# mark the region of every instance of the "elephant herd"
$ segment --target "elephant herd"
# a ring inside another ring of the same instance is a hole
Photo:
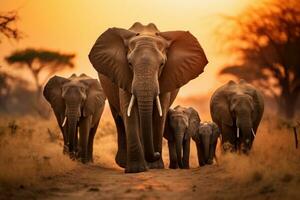
[[[173,109],[170,108],[181,87],[201,74],[208,62],[204,52],[198,41],[190,32],[182,31],[176,31],[160,32],[154,24],[143,25],[137,22],[128,29],[116,28],[111,28],[102,33],[96,41],[89,54],[89,60],[98,73],[100,82],[84,74],[78,76],[74,74],[68,78],[56,76],[52,77],[45,86],[43,93],[45,98],[51,105],[62,133],[64,141],[64,153],[68,153],[72,159],[77,159],[84,163],[93,162],[93,140],[107,99],[117,130],[118,150],[115,157],[116,163],[128,173],[143,172],[150,168],[164,168],[162,157],[163,136],[168,142],[170,161],[170,168],[189,168],[190,140],[194,141],[197,147],[199,165],[213,164],[218,137],[221,136],[221,142],[224,151],[239,151],[248,153],[251,148],[264,108],[263,96],[254,87],[242,80],[238,83],[231,81],[216,90],[211,98],[210,107],[213,122],[201,122],[199,115],[195,109],[178,106]]]

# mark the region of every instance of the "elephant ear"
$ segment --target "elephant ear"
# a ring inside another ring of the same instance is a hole
[[[43,94],[46,100],[49,102],[55,113],[61,112],[65,110],[65,105],[62,96],[62,87],[65,83],[69,82],[69,80],[65,78],[58,76],[53,76],[53,77],[49,79],[49,80],[45,86],[43,92]]]
[[[104,75],[109,78],[112,82],[116,83],[119,87],[129,92],[131,91],[131,84],[133,75],[128,65],[127,56],[127,48],[126,46],[127,40],[136,35],[136,33],[125,29],[117,28],[110,28],[104,32],[96,41],[89,54],[89,59],[93,66],[97,71],[99,73]]]
[[[233,126],[233,121],[231,115],[229,102],[227,98],[228,98],[228,96],[229,92],[225,90],[224,85],[223,87],[218,89],[213,95],[211,99],[210,106],[210,110],[212,118],[213,116],[213,121],[217,120],[229,126]]]
[[[212,133],[214,140],[212,141],[217,141],[217,139],[220,135],[220,131],[216,123],[212,122],[210,125],[212,129]]]
[[[169,141],[174,141],[174,138],[173,131],[170,125],[170,116],[171,112],[175,111],[173,109],[169,109],[168,113],[167,114],[165,125],[164,130],[164,137]]]
[[[264,108],[264,99],[262,93],[253,86],[242,79],[241,79],[239,83],[241,84],[245,93],[252,97],[253,101],[251,104],[252,106],[253,114],[252,118],[253,122],[253,126],[256,127],[261,119],[263,114]]]
[[[189,123],[187,131],[187,134],[185,134],[186,140],[189,137],[193,137],[194,135],[198,133],[200,121],[201,121],[197,111],[194,108],[190,107],[187,110],[187,111],[189,115]]]
[[[88,86],[87,92],[87,96],[83,107],[83,116],[86,117],[90,115],[93,115],[94,112],[97,111],[103,107],[105,103],[106,98],[104,94],[103,90],[98,80],[96,79],[84,79],[80,81],[82,82]]]
[[[186,31],[172,31],[168,32],[160,32],[159,35],[171,43],[167,51],[167,60],[161,75],[159,79],[160,87],[160,91],[163,93],[172,91],[179,88],[187,83],[191,80],[199,76],[203,71],[205,66],[207,65],[208,61],[202,48],[197,40],[190,32]]]
[[[257,127],[262,117],[264,109],[264,100],[263,96],[260,91],[254,90],[252,95],[253,101],[253,117],[252,115],[253,125],[255,127]]]

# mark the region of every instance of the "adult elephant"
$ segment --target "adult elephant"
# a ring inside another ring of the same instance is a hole
[[[93,141],[104,107],[106,98],[98,80],[87,76],[84,74],[77,76],[74,74],[68,78],[58,76],[54,76],[46,83],[43,94],[47,101],[51,104],[59,126],[63,134],[64,144],[64,153],[69,153],[71,158],[76,158],[77,154],[83,163],[89,162],[93,162]],[[79,129],[79,145],[77,145],[78,139],[78,127]]]
[[[248,153],[252,146],[253,141],[256,135],[257,129],[261,120],[263,114],[264,108],[264,102],[262,94],[251,85],[242,80],[237,83],[231,80],[226,84],[217,89],[214,93],[211,98],[210,105],[210,110],[213,121],[217,124],[220,129],[222,138],[222,145],[224,151],[234,151],[241,150],[245,153]]]
[[[164,168],[161,156],[162,148],[162,138],[167,111],[174,100],[178,92],[180,87],[203,72],[204,67],[208,62],[204,53],[196,38],[188,32],[180,31],[160,32],[152,22],[146,26],[136,22],[129,30],[120,28],[110,28],[103,33],[97,40],[90,52],[89,57],[92,64],[97,71],[104,90],[107,96],[113,117],[117,126],[118,138],[118,151],[116,157],[116,161],[118,165],[125,168],[125,172],[141,172],[147,170],[147,163],[150,168]]]

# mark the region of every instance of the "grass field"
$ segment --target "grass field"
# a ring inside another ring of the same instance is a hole
[[[134,198],[142,198],[142,192],[146,194],[145,198],[149,199],[190,197],[192,199],[201,193],[204,199],[234,199],[240,197],[251,199],[294,199],[300,197],[300,149],[295,149],[295,143],[292,129],[285,127],[275,116],[265,116],[259,130],[252,150],[249,156],[231,154],[221,155],[219,144],[217,152],[219,163],[201,168],[197,167],[196,151],[195,144],[191,146],[191,170],[168,170],[168,156],[166,142],[164,142],[163,156],[166,170],[152,170],[144,173],[125,175],[122,169],[117,166],[114,161],[117,146],[115,128],[108,113],[103,116],[96,136],[94,152],[95,163],[86,166],[71,160],[66,156],[62,154],[62,138],[54,118],[48,120],[32,117],[1,117],[0,124],[0,196],[4,199],[10,195],[15,198],[48,197],[55,198],[59,197],[74,198],[90,195],[92,200],[95,192],[101,193],[104,198],[116,198],[120,196]],[[58,191],[51,188],[59,182]],[[106,189],[111,192],[106,193],[100,192]],[[36,191],[43,191],[43,196]],[[174,189],[171,184],[177,185]],[[90,192],[94,188],[94,194]]]

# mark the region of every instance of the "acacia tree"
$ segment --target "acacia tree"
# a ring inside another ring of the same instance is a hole
[[[12,12],[0,13],[0,36],[5,36],[5,37],[10,39],[10,38],[18,40],[19,39],[22,37],[22,33],[19,31],[15,25],[15,23],[18,19],[18,17],[17,12],[11,11]],[[0,37],[0,41],[1,43],[1,39]]]
[[[5,58],[8,63],[16,67],[27,68],[31,73],[34,79],[38,98],[41,94],[42,86],[49,77],[57,72],[67,68],[74,68],[73,58],[75,57],[75,54],[67,54],[54,51],[39,49],[35,49],[29,48],[27,49],[13,52],[13,53]],[[43,80],[41,75],[43,74]]]
[[[15,40],[19,40],[21,38],[22,34],[17,28],[15,25],[16,21],[18,21],[18,17],[17,12],[12,11],[10,12],[0,13],[0,44],[1,42],[2,37]],[[11,89],[11,84],[12,82],[16,82],[24,84],[25,82],[23,81],[19,78],[11,75],[3,70],[2,69],[0,65],[0,103],[1,105],[5,105],[5,101],[6,101],[9,95],[12,88]]]
[[[287,118],[293,118],[295,113],[297,100],[299,99],[300,89],[300,1],[296,0],[275,0],[266,2],[259,7],[249,9],[244,13],[235,17],[227,17],[225,18],[232,28],[225,35],[226,44],[235,60],[234,64],[227,64],[220,72],[221,75],[228,74],[244,79],[263,89],[265,93],[274,97],[278,104],[279,110]]]

